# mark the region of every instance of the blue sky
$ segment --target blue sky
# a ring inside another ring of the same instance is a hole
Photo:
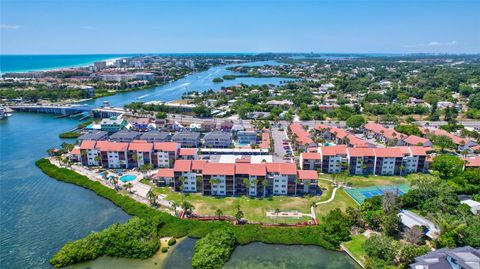
[[[427,52],[446,53],[480,53],[480,1],[472,0],[431,1],[427,0],[407,1],[381,0],[331,1],[281,0],[275,1],[221,0],[172,1],[136,0],[1,0],[0,13],[0,54],[57,54],[80,53],[146,53],[179,52],[337,52],[381,53]]]

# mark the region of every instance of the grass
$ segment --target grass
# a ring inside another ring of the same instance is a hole
[[[364,247],[365,242],[367,238],[364,235],[360,234],[361,235],[357,235],[351,236],[352,240],[344,243],[342,244],[344,248],[346,248],[352,255],[352,256],[363,264],[365,264],[366,260],[365,259],[367,255],[366,254]]]
[[[354,200],[342,189],[338,189],[336,193],[334,200],[329,203],[321,204],[317,205],[316,209],[315,209],[317,217],[321,222],[321,217],[324,216],[330,211],[336,208],[340,208],[343,212],[347,207],[356,207],[358,206]]]
[[[310,207],[313,202],[318,202],[324,195],[320,196],[306,197],[274,196],[263,198],[253,198],[245,196],[237,197],[222,197],[204,196],[198,193],[184,194],[172,191],[167,187],[154,187],[154,191],[158,194],[162,194],[166,195],[165,199],[179,204],[183,201],[187,201],[195,206],[195,212],[204,215],[215,215],[216,210],[220,209],[224,215],[234,216],[237,210],[238,205],[244,213],[246,219],[253,222],[276,223],[295,223],[301,221],[306,221],[312,219],[309,217],[303,217],[298,219],[294,218],[270,218],[266,217],[266,212],[275,210],[286,211],[296,210],[303,213],[310,214]]]
[[[399,176],[378,176],[371,175],[367,176],[349,176],[344,179],[343,178],[339,178],[335,181],[339,182],[343,182],[347,181],[352,187],[362,187],[375,186],[396,185],[403,184],[408,182],[407,178]],[[329,180],[332,178],[328,175],[320,175],[320,178]]]

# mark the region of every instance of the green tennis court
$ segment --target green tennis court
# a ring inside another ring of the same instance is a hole
[[[346,189],[345,191],[356,201],[360,204],[362,204],[363,203],[365,199],[370,198],[376,196],[382,195],[386,192],[392,192],[397,194],[398,195],[402,195],[409,191],[409,186],[406,184],[400,184],[402,185],[392,186],[375,186],[359,188]]]

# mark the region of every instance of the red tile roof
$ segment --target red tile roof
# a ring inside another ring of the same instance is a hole
[[[464,159],[465,161],[465,166],[468,167],[480,167],[480,156],[477,156],[473,157],[469,157]]]
[[[376,157],[395,158],[404,156],[404,154],[402,150],[398,148],[376,148],[374,149]]]
[[[292,123],[289,127],[292,133],[295,134],[296,134],[296,142],[299,144],[303,145],[307,145],[315,142],[311,139],[309,133],[306,131],[305,130],[301,124],[297,123]]]
[[[317,171],[311,170],[299,170],[297,171],[298,175],[298,178],[301,180],[314,180],[318,179],[318,175]]]
[[[179,152],[179,155],[182,156],[192,156],[196,155],[197,149],[195,148],[181,148]]]
[[[327,156],[346,155],[347,153],[347,146],[345,145],[337,145],[333,146],[329,146],[321,147],[320,146],[319,151],[322,155],[323,156]]]
[[[71,150],[70,154],[75,155],[79,155],[81,154],[80,149],[79,147],[75,147]]]
[[[236,165],[235,163],[235,174],[244,174],[252,176],[266,176],[266,166],[264,163],[260,164],[241,163],[237,163]]]
[[[284,175],[296,175],[297,170],[296,165],[295,163],[266,163],[267,172],[272,173],[278,173]]]
[[[321,158],[321,157],[320,153],[306,152],[302,153],[301,154],[302,159],[309,160],[320,160]]]
[[[371,157],[375,156],[375,153],[373,148],[348,148],[348,150],[349,156],[354,157]]]
[[[166,152],[176,152],[179,147],[179,144],[175,142],[155,142],[154,145],[154,149],[156,150],[160,150]]]
[[[206,163],[204,166],[203,171],[203,175],[227,175],[225,176],[234,175],[235,173],[235,164],[225,163]]]
[[[199,171],[203,170],[204,166],[207,162],[203,160],[192,160],[192,170],[201,170]]]
[[[426,156],[428,151],[432,150],[432,148],[428,147],[412,146],[413,147],[409,147],[410,151],[413,156]]]
[[[423,145],[428,142],[429,142],[429,140],[425,138],[420,137],[415,135],[411,135],[402,140],[411,145]]]
[[[364,125],[364,128],[373,132],[377,134],[385,136],[388,139],[393,139],[395,138],[400,139],[401,136],[406,136],[401,133],[398,132],[393,129],[389,128],[387,128],[379,124],[370,122]],[[383,130],[383,135],[382,133]]]
[[[192,161],[190,160],[176,160],[174,166],[174,172],[191,172]]]
[[[318,131],[323,131],[324,129],[328,129],[326,130],[330,129],[330,126],[329,126],[322,124],[319,124],[315,125],[314,129]]]
[[[133,142],[129,144],[128,150],[140,152],[151,152],[153,148],[153,143],[143,142]]]
[[[451,138],[453,142],[457,145],[465,144],[470,141],[468,138],[463,138],[459,136],[449,133],[449,132],[442,129],[432,128],[420,128],[423,134],[428,134],[436,136],[446,136]]]
[[[165,168],[163,169],[159,169],[156,175],[157,177],[164,178],[173,178],[174,176],[174,169]]]
[[[102,141],[98,141],[96,144],[96,149],[97,149],[104,152],[118,152],[125,151],[128,149],[129,143],[120,142]]]
[[[83,140],[80,146],[80,149],[91,150],[91,149],[95,149],[96,141],[90,140]]]

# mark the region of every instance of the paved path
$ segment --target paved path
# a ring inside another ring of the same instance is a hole
[[[320,202],[317,202],[316,205],[318,205],[328,203],[334,200],[337,190],[341,187],[339,186],[338,186],[334,188],[331,196],[328,200]]]

